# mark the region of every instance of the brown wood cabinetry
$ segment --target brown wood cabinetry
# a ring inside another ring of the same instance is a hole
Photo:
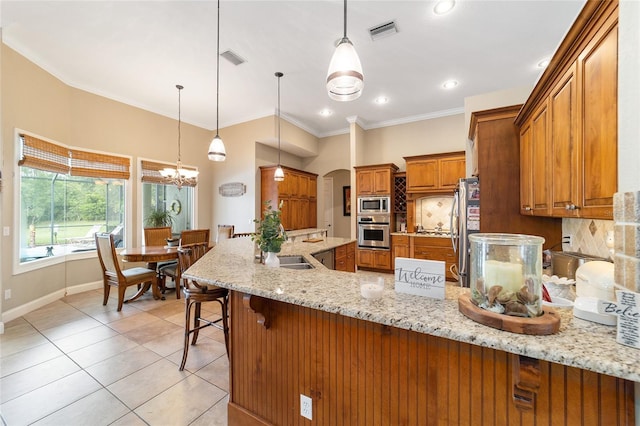
[[[391,269],[395,271],[395,258],[398,257],[410,258],[410,237],[407,235],[391,235],[391,249],[392,253],[391,260]]]
[[[273,176],[277,166],[261,166],[261,204],[270,199],[272,208],[277,208],[282,201],[281,216],[282,223],[286,230],[317,228],[317,176],[318,175],[282,166],[286,178],[280,182],[274,181]],[[277,199],[277,204],[273,201]]]
[[[385,164],[365,166],[360,166],[354,167],[356,170],[356,192],[357,196],[366,195],[393,195],[394,181],[394,173],[399,168],[393,164]]]
[[[530,173],[521,173],[520,161],[532,155],[531,142],[531,125],[524,126],[520,134],[514,123],[514,119],[520,109],[521,105],[472,112],[469,139],[473,140],[474,162],[481,189],[481,209],[480,232],[505,233],[520,233],[545,237],[545,247],[550,247],[561,241],[561,220],[556,218],[533,216],[520,214],[523,203],[533,207],[533,202],[525,198],[533,196],[532,192],[526,191],[521,194],[521,190],[533,187],[522,182],[530,182],[533,177]]]
[[[521,183],[521,210],[523,214],[608,219],[612,219],[613,195],[617,190],[617,123],[618,1],[599,2],[593,1],[586,4],[516,119],[516,123],[520,128],[522,178]]]
[[[351,272],[355,272],[355,241],[335,248],[335,270],[340,271]]]
[[[357,251],[357,266],[369,269],[390,270],[391,268],[391,250],[360,249],[359,249]]]
[[[454,265],[458,263],[457,257],[453,250],[452,244],[450,238],[428,237],[415,236],[411,238],[410,257],[417,259],[441,261],[445,261],[445,270],[446,280],[455,281],[456,279],[450,269]]]
[[[634,425],[634,382],[545,361],[537,361],[539,385],[530,410],[519,410],[514,400],[514,386],[519,382],[515,370],[518,357],[503,351],[487,348],[282,302],[262,299],[272,321],[268,329],[256,321],[256,314],[243,303],[243,293],[230,292],[231,333],[230,338],[230,391],[228,409],[228,424],[235,425],[307,425],[312,423],[299,414],[300,393],[313,399],[313,424],[322,425],[552,425]]]
[[[406,188],[407,193],[449,192],[456,187],[459,179],[466,176],[465,163],[465,152],[454,152],[450,153],[416,156],[410,157],[404,157],[406,164]]]

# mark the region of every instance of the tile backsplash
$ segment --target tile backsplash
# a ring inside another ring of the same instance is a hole
[[[614,271],[616,284],[622,285],[628,289],[635,292],[640,292],[640,191],[634,192],[622,192],[614,194],[614,224],[615,237],[614,241],[615,247],[615,267]]]
[[[578,252],[613,260],[613,255],[606,243],[607,235],[614,231],[614,222],[607,220],[583,219],[574,219],[566,218],[562,220],[562,236],[572,236],[572,244],[563,244],[563,251],[567,251]]]
[[[451,209],[453,202],[453,196],[431,196],[418,199],[415,204],[415,218],[416,224],[420,224],[426,229],[435,229],[439,227],[445,230],[450,230],[450,225]]]

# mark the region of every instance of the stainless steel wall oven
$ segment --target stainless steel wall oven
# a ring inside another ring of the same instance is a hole
[[[367,248],[390,249],[390,215],[370,215],[368,216],[358,216],[358,246],[362,248]]]

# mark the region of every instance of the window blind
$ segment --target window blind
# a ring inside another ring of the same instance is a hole
[[[62,145],[42,140],[33,136],[21,134],[21,157],[18,163],[21,166],[29,167],[47,171],[86,177],[121,179],[130,179],[130,158],[107,154],[90,152],[75,148],[69,148]]]
[[[141,180],[145,183],[164,184],[168,184],[167,180],[160,174],[160,170],[169,167],[173,168],[177,167],[173,164],[155,162],[144,160],[141,161],[142,176]],[[189,186],[194,187],[198,184],[197,183],[186,183],[182,186]],[[183,165],[182,168],[189,170],[197,170],[192,167],[187,167]]]

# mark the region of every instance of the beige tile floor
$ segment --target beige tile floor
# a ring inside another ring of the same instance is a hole
[[[148,294],[124,306],[121,312],[116,311],[117,301],[113,289],[107,306],[102,306],[102,289],[68,296],[4,325],[5,333],[0,336],[0,410],[3,423],[10,426],[25,425],[226,425],[229,379],[228,364],[222,331],[209,327],[202,330],[196,346],[191,345],[185,371],[177,371],[182,355],[184,314],[184,299],[176,300],[174,292],[167,292],[165,301],[155,300]],[[210,309],[209,315],[219,315],[218,303],[203,304],[203,311]]]

